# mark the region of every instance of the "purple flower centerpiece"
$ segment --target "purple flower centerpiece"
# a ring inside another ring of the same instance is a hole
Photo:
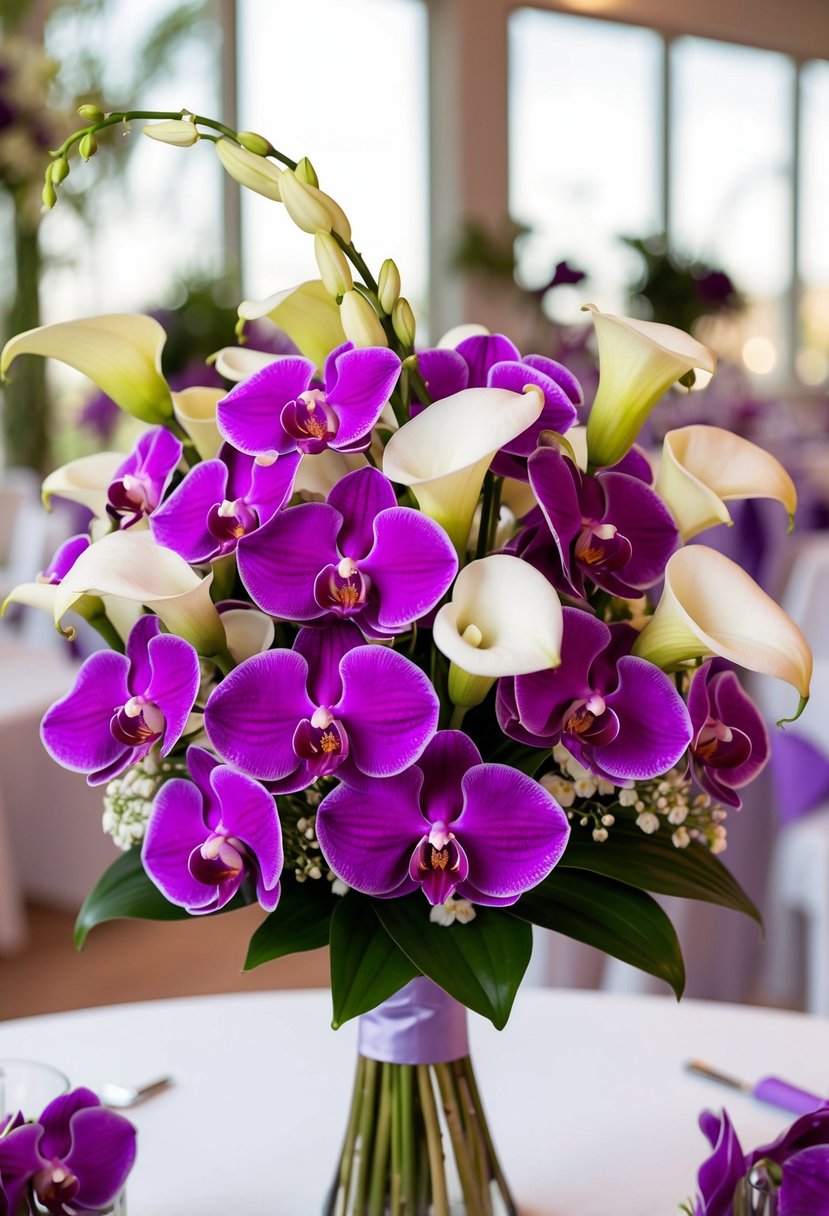
[[[374,276],[354,246],[344,210],[320,188],[308,162],[289,162],[259,135],[168,113],[146,132],[184,149],[208,131],[223,168],[243,185],[270,197],[313,243],[321,278],[239,307],[242,320],[271,318],[298,354],[225,348],[215,366],[234,383],[227,393],[202,383],[175,395],[159,372],[164,329],[148,317],[91,318],[12,337],[0,358],[2,375],[22,352],[52,355],[77,367],[147,427],[131,455],[109,453],[57,470],[47,487],[93,507],[91,534],[67,544],[40,581],[18,587],[9,599],[48,609],[59,628],[70,611],[82,613],[110,645],[80,667],[73,689],[44,716],[42,738],[53,758],[105,787],[105,824],[124,851],[86,901],[79,935],[111,915],[107,892],[119,889],[118,914],[212,916],[255,903],[263,913],[250,948],[250,965],[330,943],[334,1025],[362,1016],[352,1122],[326,1211],[345,1216],[387,1211],[448,1213],[455,1171],[457,1212],[488,1216],[515,1211],[483,1115],[466,1043],[464,1005],[503,1027],[531,955],[533,923],[591,942],[683,990],[683,963],[675,933],[653,894],[681,893],[758,915],[716,855],[726,847],[725,812],[768,760],[768,732],[739,681],[740,668],[780,677],[807,698],[812,658],[799,630],[738,565],[689,539],[728,515],[726,498],[768,495],[794,513],[794,491],[781,466],[749,444],[722,460],[723,430],[691,427],[666,448],[657,481],[635,438],[657,400],[695,366],[714,370],[710,351],[671,327],[593,312],[601,375],[585,428],[574,424],[584,395],[573,373],[542,354],[522,355],[508,337],[462,326],[433,349],[417,350],[415,319],[391,259]],[[71,1173],[84,1197],[87,1175],[62,1141],[16,1128],[0,1144],[21,1144],[44,1193]],[[91,122],[96,131],[131,118],[118,112]]]

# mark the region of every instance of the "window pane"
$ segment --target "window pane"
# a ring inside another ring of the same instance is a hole
[[[555,264],[564,257],[589,273],[589,290],[599,305],[611,311],[624,307],[627,286],[638,270],[638,260],[619,240],[620,235],[648,237],[661,229],[659,177],[661,38],[651,30],[521,8],[510,19],[509,135],[510,139],[510,205],[513,216],[534,229],[521,251],[519,269],[524,284],[533,288],[548,280]],[[584,299],[584,287],[571,295],[570,308]],[[557,309],[564,292],[553,292]],[[556,319],[574,320],[573,313]]]
[[[705,260],[725,270],[748,298],[749,309],[737,320],[719,324],[711,339],[722,353],[739,359],[748,340],[764,356],[760,361],[765,372],[784,371],[787,360],[783,298],[791,279],[791,106],[794,64],[784,55],[695,38],[681,38],[672,47],[673,108],[672,125],[671,239],[677,250]]]
[[[827,202],[829,198],[829,74],[829,63],[818,61],[803,66],[802,74],[801,218],[800,275],[803,285],[801,317],[801,344],[796,363],[798,374],[807,384],[818,385],[829,377],[829,227],[827,223]]]
[[[310,157],[324,189],[344,208],[352,225],[355,243],[375,274],[385,257],[393,257],[402,273],[403,291],[421,317],[425,315],[428,255],[428,211],[426,13],[422,0],[311,0],[239,0],[240,123],[265,135],[290,158]],[[256,299],[318,275],[311,238],[297,230],[279,206],[245,192],[243,200],[244,293]]]

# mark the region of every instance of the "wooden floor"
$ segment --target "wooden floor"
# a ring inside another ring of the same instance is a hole
[[[249,973],[241,972],[248,940],[262,916],[255,907],[218,917],[166,923],[121,920],[94,928],[82,953],[77,952],[72,941],[73,913],[33,906],[28,910],[29,940],[25,949],[13,956],[0,956],[0,1020],[75,1008],[175,996],[302,987],[328,986],[328,951],[320,950],[280,959]]]

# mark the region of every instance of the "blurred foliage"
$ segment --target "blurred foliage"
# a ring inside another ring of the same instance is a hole
[[[691,332],[701,317],[739,312],[744,306],[743,297],[723,270],[701,260],[689,259],[670,249],[663,235],[646,238],[622,237],[625,243],[640,255],[642,266],[641,276],[630,288],[632,312],[644,319],[652,319]]]

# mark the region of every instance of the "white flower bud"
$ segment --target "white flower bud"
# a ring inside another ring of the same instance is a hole
[[[659,826],[659,818],[652,812],[644,811],[637,816],[636,823],[641,830],[647,834],[651,834],[658,830]]]
[[[602,827],[593,830],[592,835],[593,840],[599,843],[605,842],[608,838],[608,833],[606,829]]]
[[[353,288],[353,280],[347,260],[336,240],[329,231],[320,230],[315,234],[314,245],[315,255],[321,278],[327,291],[337,299]]]
[[[347,339],[357,347],[388,346],[387,338],[376,312],[366,298],[355,289],[345,293],[340,305],[340,319]]]
[[[574,783],[574,787],[576,795],[581,798],[590,798],[595,794],[597,786],[595,780],[590,777],[578,777]]]
[[[638,795],[634,786],[630,788],[622,788],[619,792],[618,798],[619,802],[622,807],[630,807],[635,805]]]
[[[688,814],[688,808],[684,805],[677,805],[670,810],[667,817],[670,824],[676,826],[683,824]]]
[[[319,230],[326,232],[335,231],[347,244],[351,238],[351,230],[347,219],[341,208],[327,195],[312,185],[300,179],[293,171],[285,169],[281,175],[280,186],[283,202],[292,220],[303,231],[314,234]]]
[[[144,134],[155,140],[179,147],[188,147],[193,145],[199,140],[200,135],[194,123],[188,120],[166,120],[145,126],[141,129]]]
[[[571,807],[575,800],[575,792],[572,784],[558,774],[544,774],[540,779],[540,783],[563,808]]]
[[[307,157],[303,157],[298,163],[294,171],[299,180],[315,188],[319,188],[319,180],[313,165]]]
[[[214,146],[224,168],[232,178],[247,188],[274,201],[280,201],[280,180],[283,174],[272,162],[226,139],[219,139]]]
[[[396,335],[404,346],[413,347],[416,333],[416,323],[414,313],[407,299],[401,297],[395,301],[392,311],[392,323]]]
[[[386,259],[381,266],[378,277],[378,296],[381,307],[386,314],[390,315],[394,306],[400,295],[401,284],[400,273],[393,259]]]
[[[243,148],[256,155],[263,157],[267,156],[271,151],[271,146],[268,140],[262,136],[254,132],[248,131],[239,131],[236,137],[239,143]]]
[[[679,849],[686,848],[690,842],[690,837],[688,832],[684,827],[680,827],[675,831],[673,832],[671,837],[673,845]]]

